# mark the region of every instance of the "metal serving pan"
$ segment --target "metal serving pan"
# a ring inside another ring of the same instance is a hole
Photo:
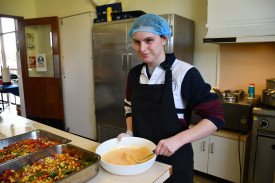
[[[57,182],[64,183],[66,183],[85,182],[91,179],[97,175],[99,170],[99,163],[98,163],[101,158],[98,154],[91,152],[73,145],[69,144],[62,144],[60,145],[59,145],[47,148],[44,149],[16,159],[12,161],[4,163],[0,165],[0,174],[2,174],[5,170],[10,169],[19,169],[24,166],[28,164],[32,164],[40,159],[51,156],[54,156],[54,154],[62,154],[69,153],[71,157],[72,156],[78,155],[81,159],[86,161],[93,162],[92,164],[73,174],[72,174],[65,178]]]
[[[34,139],[47,137],[50,141],[57,142],[58,142],[61,144],[66,144],[72,141],[68,139],[54,134],[47,131],[42,130],[38,129],[39,130],[35,130],[19,135],[18,135],[11,137],[0,140],[0,149],[2,149],[10,144],[13,144],[19,141],[21,141],[29,139]],[[13,161],[14,159],[10,160],[8,161]],[[1,162],[0,164],[1,166]]]
[[[10,144],[16,143],[16,142],[25,140],[30,139],[34,139],[48,137],[50,141],[58,142],[62,144],[66,144],[72,141],[68,139],[54,134],[47,131],[42,130],[38,129],[39,130],[35,130],[19,135],[18,135],[11,137],[0,140],[0,149],[2,149]]]

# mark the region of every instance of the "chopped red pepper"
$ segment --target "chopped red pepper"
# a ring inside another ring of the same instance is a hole
[[[0,150],[0,163],[3,163],[7,161],[36,151],[41,150],[48,147],[54,146],[60,144],[59,142],[55,142],[51,141],[46,137],[45,138],[31,139],[27,139],[22,141],[18,141],[18,142],[13,144],[9,144],[9,145]]]

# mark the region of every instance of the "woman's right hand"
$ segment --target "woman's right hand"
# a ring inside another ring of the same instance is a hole
[[[133,137],[133,132],[131,131],[127,131],[126,133],[122,133],[117,136],[117,138],[119,141],[124,137]]]

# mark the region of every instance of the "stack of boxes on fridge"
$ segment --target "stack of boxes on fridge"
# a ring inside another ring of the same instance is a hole
[[[121,3],[115,3],[113,4],[108,4],[100,6],[96,6],[96,10],[97,18],[94,19],[94,23],[107,22],[107,20],[110,21],[112,21],[112,13],[117,13],[122,12],[122,8]],[[108,17],[107,14],[107,9],[108,11]]]
[[[108,4],[100,6],[96,6],[96,10],[98,18],[94,19],[94,23],[107,22],[118,20],[120,20],[134,18],[138,17],[146,13],[144,12],[139,10],[135,11],[132,11],[122,12],[122,8],[121,3],[116,3],[112,4]]]

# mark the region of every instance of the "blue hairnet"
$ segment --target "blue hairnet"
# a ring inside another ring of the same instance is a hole
[[[139,18],[135,20],[130,29],[128,33],[129,37],[132,39],[133,39],[133,35],[135,32],[142,31],[149,32],[160,35],[164,35],[168,37],[168,40],[171,36],[170,26],[166,19],[164,19],[164,18],[154,14],[146,14],[139,17]]]

